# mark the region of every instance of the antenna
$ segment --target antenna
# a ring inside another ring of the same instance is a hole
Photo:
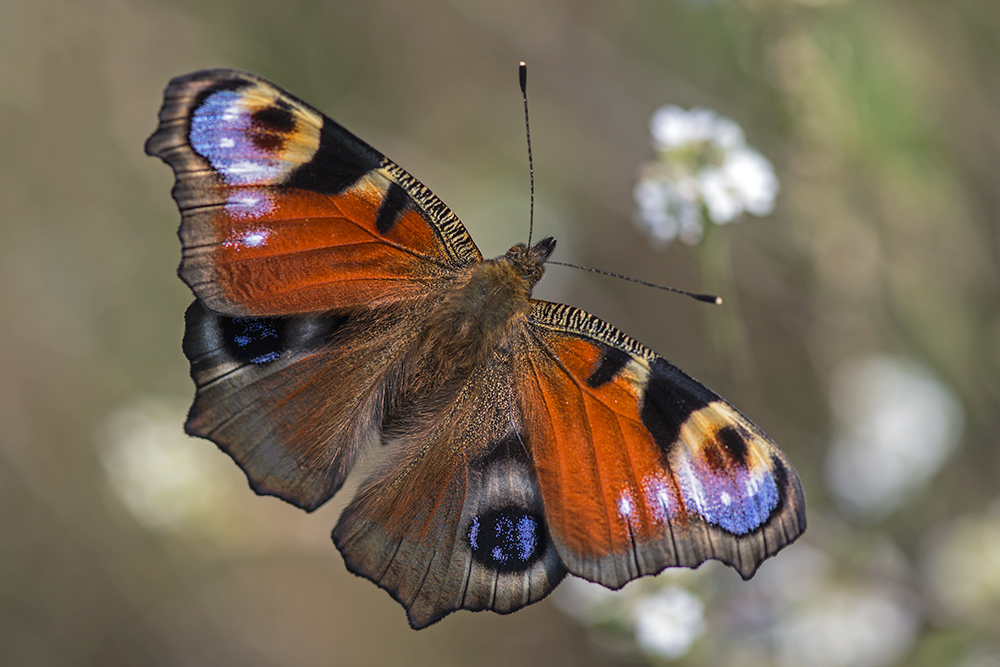
[[[578,265],[549,260],[545,262],[548,265],[560,265],[621,279],[654,288],[665,290],[687,296],[701,302],[710,303],[717,305],[721,305],[722,301],[721,297],[712,295],[695,293],[681,289],[665,286],[650,282],[638,279],[625,275]]]
[[[527,80],[527,67],[525,61],[519,62],[519,81],[523,99],[529,165],[530,185],[530,203],[529,226],[529,235],[527,245],[530,249],[533,232],[534,203],[535,197],[535,189],[532,150],[530,134],[530,128],[526,88]]]
[[[524,106],[525,125],[529,165],[530,187],[530,204],[528,248],[530,248],[533,231],[535,192],[532,149],[526,87],[527,81],[527,65],[522,60],[519,64],[519,80]],[[722,303],[722,299],[717,296],[695,293],[680,289],[661,285],[611,272],[562,262],[548,260],[544,263],[570,267],[625,280],[639,284],[684,295],[701,302],[710,303],[718,305]]]

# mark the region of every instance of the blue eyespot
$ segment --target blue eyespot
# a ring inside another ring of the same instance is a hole
[[[256,118],[240,91],[220,90],[209,95],[192,113],[189,140],[195,151],[207,159],[228,184],[239,185],[270,184],[278,181],[289,169],[287,163],[276,154],[273,146],[261,143],[261,136],[271,136],[255,126]]]
[[[746,535],[764,524],[779,505],[781,498],[779,487],[775,476],[766,466],[753,471],[736,465],[728,469],[716,470],[696,457],[684,456],[674,460],[674,470],[680,492],[685,506],[708,522],[736,535]],[[777,461],[773,466],[781,465]]]
[[[490,568],[505,572],[522,571],[539,559],[544,551],[544,542],[545,538],[540,517],[517,507],[511,507],[491,511],[473,517],[468,533],[469,545],[474,559]]]
[[[227,349],[238,361],[258,365],[267,363],[278,359],[285,348],[284,321],[274,318],[237,318],[233,319],[223,318],[221,322],[223,339]]]

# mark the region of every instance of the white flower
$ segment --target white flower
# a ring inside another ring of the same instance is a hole
[[[738,190],[724,169],[712,168],[706,168],[701,171],[701,194],[710,219],[717,224],[727,224],[743,211],[743,207]]]
[[[100,454],[111,486],[138,521],[150,528],[173,530],[212,503],[214,490],[207,471],[213,469],[210,459],[216,452],[183,434],[180,425],[184,416],[183,406],[149,399],[140,403],[120,409],[109,416],[102,430],[103,444]]]
[[[687,653],[694,641],[705,632],[704,605],[700,599],[681,587],[670,585],[655,593],[639,599],[632,610],[636,640],[639,646],[649,653],[672,659],[681,657]]]
[[[669,244],[674,238],[679,237],[686,243],[691,244],[697,243],[702,236],[701,213],[695,198],[684,194],[692,189],[693,179],[673,184],[660,179],[649,178],[640,181],[636,186],[634,196],[639,208],[637,219],[637,224],[651,235],[655,243],[662,245]]]
[[[693,570],[666,570],[661,575],[634,580],[620,590],[612,591],[600,585],[572,577],[567,578],[554,595],[555,602],[565,613],[599,633],[612,633],[620,637],[623,633],[632,632],[637,647],[649,655],[673,659],[685,655],[693,644],[706,630],[705,604],[702,599],[677,582],[695,582],[701,575]]]
[[[779,186],[769,161],[754,149],[746,145],[743,131],[737,123],[708,109],[696,108],[689,111],[671,105],[660,108],[651,118],[650,128],[660,160],[645,166],[633,193],[638,209],[635,222],[659,244],[666,245],[676,237],[689,244],[700,242],[705,217],[717,224],[724,224],[737,219],[744,211],[759,216],[770,214]]]
[[[755,216],[765,216],[773,211],[774,203],[779,187],[778,181],[768,160],[754,149],[745,147],[729,154],[723,167],[729,179],[738,190],[744,209]]]
[[[746,143],[743,132],[738,124],[730,119],[719,116],[712,110],[701,108],[695,108],[688,111],[673,105],[667,105],[657,110],[651,119],[649,126],[658,150],[670,150],[701,142],[712,142],[724,149],[734,149],[742,146]]]
[[[111,489],[138,522],[152,531],[179,536],[206,536],[225,537],[223,527],[231,526],[232,498],[245,495],[242,478],[233,468],[230,461],[209,443],[187,436],[182,429],[186,410],[182,403],[147,397],[113,411],[98,431],[99,455]]]
[[[877,518],[894,510],[905,500],[907,495],[928,481],[958,444],[963,426],[963,416],[960,403],[951,390],[937,380],[921,366],[887,357],[876,357],[846,365],[835,377],[831,389],[831,405],[838,424],[827,462],[827,475],[831,488],[847,510]]]

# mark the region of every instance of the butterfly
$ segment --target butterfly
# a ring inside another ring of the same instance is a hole
[[[414,177],[329,118],[281,88],[250,73],[218,68],[172,79],[146,152],[169,163],[177,178],[172,194],[181,212],[182,278],[196,296],[186,314],[183,344],[197,392],[184,429],[217,444],[241,467],[254,491],[312,511],[336,494],[356,465],[371,458],[370,471],[331,534],[349,570],[378,584],[405,608],[411,627],[423,628],[460,609],[508,613],[543,599],[568,573],[616,589],[641,576],[717,558],[749,579],[762,563],[805,530],[805,502],[799,478],[786,457],[762,431],[722,398],[610,324],[572,306],[530,298],[557,243],[549,237],[486,261],[457,216]]]

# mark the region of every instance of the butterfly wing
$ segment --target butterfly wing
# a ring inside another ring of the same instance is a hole
[[[379,440],[386,395],[393,382],[394,369],[407,346],[412,344],[422,313],[410,304],[279,318],[233,318],[216,313],[197,301],[188,308],[183,346],[197,390],[185,427],[189,434],[210,439],[233,458],[246,474],[252,488],[261,495],[274,495],[311,512],[340,489],[362,449]]]
[[[694,566],[715,558],[734,567],[745,578],[752,576],[762,561],[798,537],[805,528],[805,504],[799,479],[785,456],[761,430],[717,395],[617,329],[595,317],[570,306],[533,301],[527,330],[528,365],[519,376],[521,412],[551,534],[562,561],[571,573],[616,589],[640,575],[656,573],[669,566]]]
[[[416,179],[333,121],[281,88],[249,73],[224,69],[198,72],[172,80],[166,91],[158,128],[148,141],[145,150],[171,164],[177,179],[173,194],[184,218],[179,232],[184,250],[179,275],[209,309],[232,316],[281,316],[418,299],[434,286],[447,281],[454,271],[483,258],[458,218]]]
[[[422,628],[459,609],[509,613],[544,598],[566,575],[547,528],[538,481],[521,435],[522,426],[511,383],[512,359],[524,356],[509,349],[475,369],[449,406],[419,427],[414,424],[387,425],[387,431],[397,433],[387,439],[391,454],[366,481],[337,524],[332,536],[349,569],[381,586],[405,607],[412,627]]]
[[[482,257],[457,217],[423,185],[375,150],[291,94],[254,75],[233,70],[209,70],[177,78],[167,86],[158,129],[147,142],[146,151],[166,161],[177,175],[173,194],[181,212],[182,263],[178,272],[199,299],[187,312],[184,346],[198,391],[185,428],[190,434],[211,439],[238,462],[258,493],[275,495],[306,509],[315,509],[340,487],[363,446],[379,438],[384,398],[401,354],[419,330],[424,312],[419,303],[447,285],[457,271]]]

